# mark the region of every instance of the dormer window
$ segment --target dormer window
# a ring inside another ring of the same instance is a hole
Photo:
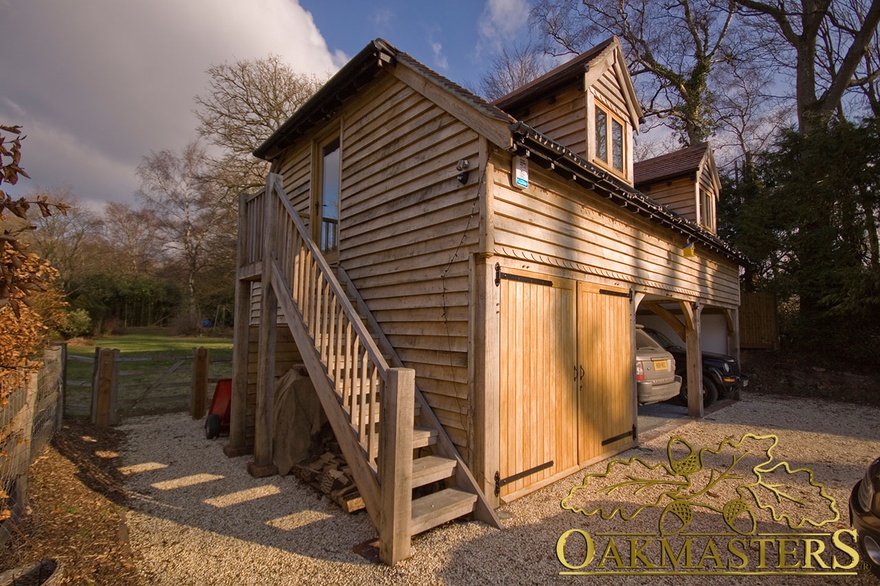
[[[625,134],[626,123],[608,108],[596,101],[594,109],[595,121],[595,160],[604,167],[608,168],[622,177],[626,178],[626,162],[627,158]]]

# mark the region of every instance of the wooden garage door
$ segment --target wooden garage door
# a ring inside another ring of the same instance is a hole
[[[619,451],[633,444],[633,367],[630,310],[630,300],[627,291],[522,272],[502,272],[500,281],[499,458],[502,497],[516,498],[551,478],[572,472],[580,465],[601,455]]]
[[[501,489],[502,498],[578,465],[577,416],[577,384],[575,377],[577,334],[575,315],[575,290],[573,282],[524,273],[504,274],[500,284],[500,430],[499,476],[504,480],[526,473],[523,478],[505,484]]]
[[[580,282],[578,286],[579,371],[582,367],[579,391],[579,459],[582,463],[604,454],[617,452],[633,444],[633,387],[632,326],[630,320],[630,299],[627,291]]]

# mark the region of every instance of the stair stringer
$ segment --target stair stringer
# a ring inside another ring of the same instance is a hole
[[[460,488],[477,495],[477,500],[474,511],[474,518],[496,528],[501,529],[502,525],[493,508],[486,498],[473,475],[417,385],[415,389],[415,399],[419,408],[422,426],[436,430],[438,435],[435,447],[442,455],[457,462],[454,472],[455,483]],[[356,308],[370,330],[377,338],[377,344],[384,355],[390,358],[391,367],[405,368],[402,361],[358,291],[353,282],[340,265],[336,270],[338,279],[356,301]]]
[[[315,386],[319,400],[337,439],[346,462],[350,467],[356,484],[363,499],[368,514],[375,527],[380,527],[381,520],[380,489],[375,469],[370,465],[368,454],[352,435],[351,426],[344,411],[336,399],[336,388],[328,376],[318,351],[310,335],[281,272],[273,259],[271,283],[278,300],[279,306],[300,353],[311,380]]]

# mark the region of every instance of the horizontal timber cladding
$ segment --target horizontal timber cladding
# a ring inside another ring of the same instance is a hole
[[[650,185],[650,189],[643,189],[644,193],[654,200],[666,206],[675,212],[695,222],[697,221],[696,206],[696,186],[694,181],[690,178],[685,177],[670,181],[663,181]]]
[[[605,105],[610,106],[616,111],[617,115],[625,120],[628,118],[627,113],[627,107],[623,97],[624,91],[620,84],[619,80],[615,74],[613,67],[609,67],[597,81],[592,85],[595,91],[597,96]]]
[[[311,151],[310,144],[299,144],[297,148],[293,149],[286,154],[282,162],[280,171],[283,177],[283,186],[293,206],[304,220],[305,224],[309,225],[310,183]]]
[[[684,257],[680,249],[686,244],[684,237],[626,211],[591,191],[532,165],[530,169],[530,187],[526,190],[511,189],[509,180],[510,157],[503,153],[494,157],[496,173],[492,186],[494,211],[493,232],[495,251],[499,254],[531,262],[568,269],[633,285],[640,291],[684,300],[699,301],[723,307],[736,307],[739,303],[738,267],[733,263],[698,246],[696,257]]]
[[[251,289],[250,300],[250,318],[249,325],[256,327],[259,325],[262,286],[260,281],[251,281],[250,284]],[[279,307],[277,314],[277,323],[282,325],[283,323],[286,329],[286,322],[281,309]]]
[[[344,110],[341,141],[340,262],[406,366],[415,369],[418,386],[461,453],[467,458],[468,402],[469,258],[479,244],[479,191],[483,164],[479,159],[479,135],[400,81],[383,79],[369,101],[360,101]],[[460,181],[457,164],[467,159],[469,174]]]
[[[562,91],[558,94],[531,105],[527,113],[523,113],[520,119],[527,124],[558,143],[570,149],[580,156],[586,157],[586,103],[585,94],[582,87],[573,87]]]

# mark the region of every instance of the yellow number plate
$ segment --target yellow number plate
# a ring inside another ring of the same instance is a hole
[[[655,370],[668,370],[668,361],[666,360],[656,360],[654,361],[653,362],[653,366]]]

